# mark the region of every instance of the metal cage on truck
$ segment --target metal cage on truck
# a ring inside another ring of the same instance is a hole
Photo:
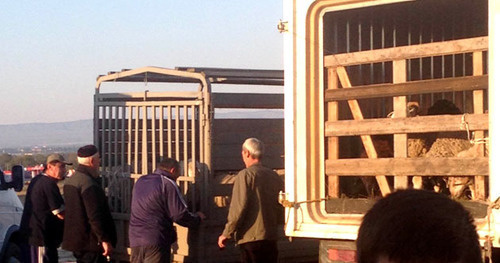
[[[180,161],[183,172],[178,181],[192,211],[203,211],[208,217],[197,230],[177,227],[179,241],[173,247],[173,261],[186,262],[233,262],[239,259],[239,250],[232,246],[220,252],[216,241],[225,224],[234,176],[238,170],[244,168],[240,155],[242,142],[249,137],[257,137],[266,143],[266,157],[264,164],[283,173],[284,161],[283,110],[283,70],[260,70],[205,68],[181,68],[171,69],[155,67],[146,67],[137,69],[114,72],[98,77],[94,101],[94,142],[100,150],[103,181],[118,229],[119,239],[117,259],[128,260],[128,245],[127,226],[129,217],[131,192],[134,180],[154,170],[156,162],[163,157],[172,157]],[[298,241],[290,243],[284,236],[279,244],[283,260],[299,262],[317,257],[318,241]],[[172,92],[157,88],[161,91],[149,91],[154,84],[167,84],[176,88]],[[255,92],[255,86],[266,87],[278,86],[277,92]],[[216,118],[217,110],[240,113],[228,118]],[[215,85],[235,87],[228,92],[212,92]],[[261,110],[260,115],[251,116],[244,113],[249,110]],[[268,118],[266,111],[278,111],[277,117]],[[135,84],[132,92],[122,92],[130,83]],[[102,92],[104,83],[110,86],[105,89],[117,92]]]
[[[321,1],[284,1],[284,18],[279,27],[284,34],[285,53],[285,165],[287,173],[284,200],[288,204],[286,233],[290,236],[318,238],[332,243],[322,242],[322,249],[355,250],[354,243],[363,215],[371,206],[377,196],[382,196],[400,188],[420,188],[427,177],[457,179],[470,178],[468,186],[473,195],[460,201],[472,212],[477,225],[481,244],[486,248],[500,246],[500,232],[498,202],[500,195],[496,159],[500,148],[495,140],[498,123],[495,86],[499,83],[498,57],[500,12],[498,1],[428,0],[405,1],[391,0],[354,1],[348,0],[325,0]],[[429,149],[419,153],[414,153],[412,144],[416,139],[431,135],[473,142],[466,149],[474,148],[474,155],[452,153],[430,155]],[[455,105],[461,112],[430,115],[429,108],[443,100]],[[366,182],[371,182],[375,193],[357,192],[356,185],[366,188]],[[409,113],[412,105],[419,108],[418,114]]]

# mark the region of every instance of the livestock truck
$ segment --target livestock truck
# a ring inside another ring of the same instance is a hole
[[[284,35],[285,125],[285,191],[280,198],[286,206],[286,235],[292,237],[306,237],[320,240],[320,262],[354,262],[358,228],[364,215],[377,199],[398,189],[421,188],[441,192],[461,202],[473,215],[485,259],[490,259],[500,246],[500,163],[495,161],[500,158],[500,133],[500,109],[494,101],[500,101],[500,95],[496,90],[500,85],[500,2],[496,0],[316,0],[284,1],[284,16],[277,27]]]
[[[182,173],[177,182],[186,198],[191,211],[203,211],[208,217],[196,230],[177,226],[178,242],[173,245],[173,261],[178,262],[235,262],[239,260],[239,250],[231,244],[221,251],[216,244],[226,221],[234,177],[244,165],[241,159],[241,145],[247,137],[256,137],[264,141],[266,148],[264,163],[284,177],[283,70],[236,69],[180,67],[175,69],[158,67],[145,67],[108,73],[97,78],[94,99],[94,142],[100,150],[103,182],[117,227],[118,243],[114,253],[114,260],[127,261],[130,253],[127,236],[130,213],[131,190],[136,179],[153,171],[158,160],[169,156],[180,161]],[[319,242],[313,239],[296,239],[292,242],[284,235],[283,226],[279,226],[282,233],[278,245],[280,252],[280,260],[286,262],[305,262],[317,259]]]

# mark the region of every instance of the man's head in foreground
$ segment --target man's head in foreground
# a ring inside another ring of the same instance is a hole
[[[428,191],[418,190],[401,190],[387,196],[376,203],[364,217],[358,234],[357,245],[357,263],[477,263],[482,262],[481,254],[478,237],[472,216],[461,204],[444,195]]]

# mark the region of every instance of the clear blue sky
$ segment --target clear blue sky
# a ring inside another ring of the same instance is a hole
[[[240,0],[222,1],[201,0],[197,1],[166,0],[144,1],[52,1],[18,1],[0,1],[0,95],[1,101],[0,124],[68,121],[92,118],[94,89],[96,77],[110,71],[147,66],[169,67],[184,66],[272,69],[283,69],[282,37],[275,27],[282,16],[282,4],[281,0],[263,1],[244,1]]]

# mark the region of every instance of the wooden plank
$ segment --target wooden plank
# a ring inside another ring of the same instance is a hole
[[[353,65],[375,63],[389,61],[437,56],[450,55],[452,54],[467,53],[478,51],[484,51],[488,49],[488,37],[477,37],[464,39],[429,43],[382,49],[356,52],[325,56],[324,61],[326,67],[346,66]]]
[[[366,151],[369,158],[377,158],[377,153],[372,140],[370,136],[362,135],[361,138]],[[341,84],[344,88],[348,88],[352,87],[351,83],[349,79],[346,71],[344,67],[337,67],[337,74],[339,78]],[[363,116],[357,100],[348,100],[348,103],[351,110],[353,116],[355,120],[362,120]],[[383,195],[388,195],[391,191],[385,176],[376,176],[376,180]]]
[[[328,196],[331,197],[336,198],[340,196],[340,184],[338,176],[327,176],[327,182]],[[339,137],[328,137],[327,141],[328,159],[339,159]],[[327,121],[337,121],[339,116],[338,107],[338,102],[334,101],[330,102],[327,102]],[[334,89],[338,89],[338,78],[337,73],[335,68],[328,68],[327,79],[327,89],[330,90]]]
[[[376,174],[393,175],[439,176],[461,176],[484,175],[488,175],[489,171],[488,158],[486,157],[465,158],[451,157],[441,158],[389,158],[369,159],[365,158],[361,159],[350,159],[326,160],[326,171],[327,175],[355,176],[372,176]]]
[[[409,118],[382,118],[358,120],[344,120],[333,122],[329,122],[325,123],[325,136],[344,136],[367,135],[395,134],[412,133],[444,132],[455,131],[466,131],[462,124],[462,119],[465,115],[434,115],[432,116],[420,116]],[[488,113],[483,114],[467,114],[465,117],[471,131],[484,130],[489,130],[488,119]]]
[[[411,95],[444,92],[450,92],[476,90],[488,90],[488,75],[482,75],[480,76],[473,76],[450,78],[427,80],[412,81],[403,83],[391,84],[390,83],[384,84],[367,85],[363,86],[357,86],[347,89],[325,90],[325,102],[357,99],[380,98],[384,97],[405,96]]]
[[[474,185],[474,198],[477,200],[486,200],[486,184],[484,176],[475,176]],[[475,114],[484,114],[484,91],[480,90],[474,90],[473,93],[473,106]],[[478,76],[483,75],[483,59],[482,52],[473,52],[473,75]],[[484,138],[484,131],[476,131],[474,135],[476,137],[474,138],[479,140]],[[484,156],[485,149],[483,144],[478,145],[481,156]]]
[[[266,94],[244,93],[212,93],[212,104],[214,108],[238,108],[261,109],[283,109],[284,105],[284,94]]]
[[[407,149],[408,145],[407,140],[407,134],[394,134],[394,158],[407,158]],[[398,96],[393,98],[393,118],[407,118],[407,101],[406,96]],[[393,83],[401,83],[406,82],[406,60],[398,60],[393,62]],[[394,179],[394,189],[406,189],[408,186],[408,178],[403,175],[397,175]]]

